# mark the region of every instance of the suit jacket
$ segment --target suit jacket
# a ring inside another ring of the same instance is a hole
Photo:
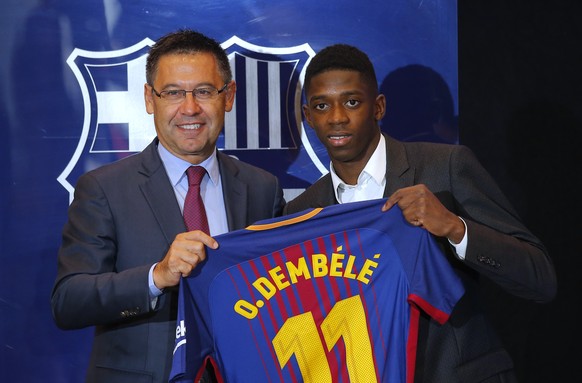
[[[556,293],[556,277],[552,263],[542,243],[524,227],[513,208],[491,177],[479,163],[472,152],[465,146],[414,142],[401,142],[386,136],[387,160],[385,197],[389,196],[398,189],[418,184],[425,184],[449,210],[463,218],[467,226],[468,244],[465,261],[459,261],[447,239],[437,238],[448,259],[463,281],[466,293],[456,307],[447,323],[442,326],[424,316],[421,321],[417,358],[416,381],[436,383],[501,382],[514,382],[515,377],[511,358],[498,339],[484,315],[479,290],[479,280],[483,275],[513,294],[532,301],[545,302],[552,300]],[[300,195],[286,205],[284,214],[294,213],[307,208],[322,207],[338,203],[334,193],[331,176],[326,174]]]
[[[171,289],[159,297],[155,309],[151,308],[148,283],[149,268],[164,257],[176,235],[187,230],[171,184],[157,150],[157,137],[143,152],[91,171],[79,178],[75,191],[75,197],[69,209],[68,221],[64,226],[62,243],[58,257],[58,272],[51,300],[54,319],[60,328],[71,329],[96,326],[87,382],[167,382],[176,333],[176,316],[177,288]],[[276,177],[265,171],[218,152],[218,159],[224,194],[229,230],[241,229],[256,221],[280,215],[284,203],[282,190]]]

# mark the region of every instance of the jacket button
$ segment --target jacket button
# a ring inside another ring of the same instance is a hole
[[[477,257],[477,258],[479,262],[487,264],[497,269],[497,268],[501,267],[501,264],[498,262],[488,257],[481,255]]]

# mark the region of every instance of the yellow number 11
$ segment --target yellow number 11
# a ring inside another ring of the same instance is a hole
[[[336,303],[322,323],[321,328],[328,353],[332,348],[342,336],[345,344],[347,371],[352,382],[372,382],[376,380],[372,351],[366,323],[366,317],[360,296],[354,296]],[[287,319],[272,341],[281,369],[285,366],[292,356],[295,355],[304,383],[332,383],[332,378],[330,368],[327,362],[326,353],[320,339],[314,318],[310,311]]]

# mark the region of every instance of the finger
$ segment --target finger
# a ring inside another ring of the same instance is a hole
[[[206,259],[206,252],[204,246],[199,242],[195,242],[195,246],[194,246],[187,248],[188,252],[187,256],[184,259],[186,262],[192,265],[195,265]]]
[[[410,221],[410,222],[413,226],[422,227],[423,227],[423,223],[422,219],[418,218],[415,218]]]
[[[218,242],[213,238],[207,234],[199,230],[195,230],[185,233],[184,234],[184,238],[188,240],[201,242],[206,246],[210,248],[215,249],[218,247]]]
[[[206,259],[206,255],[205,251],[200,252],[202,253],[197,253],[186,259],[184,261],[180,267],[181,275],[185,277],[189,276],[198,265]]]
[[[185,271],[181,273],[181,276],[185,278],[189,276],[192,272],[194,270],[195,266],[194,267],[190,267]]]
[[[399,202],[402,197],[401,196],[401,189],[396,190],[392,195],[391,194],[385,203],[382,208],[383,213],[384,212],[388,210]]]
[[[388,211],[394,204],[392,201],[388,200],[387,200],[383,206],[382,205],[381,211],[384,212]]]

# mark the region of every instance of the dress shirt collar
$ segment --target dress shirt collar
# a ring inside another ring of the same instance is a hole
[[[177,157],[166,149],[160,142],[158,145],[158,151],[172,185],[176,187],[186,176],[185,172],[192,164],[182,159]],[[215,148],[211,156],[198,165],[202,166],[206,169],[211,181],[214,185],[218,185],[220,175],[216,152]]]
[[[361,186],[367,181],[374,180],[374,187],[375,191],[373,196],[368,194],[368,197],[378,198],[382,198],[386,182],[385,177],[387,164],[386,159],[387,157],[385,139],[381,133],[377,147],[362,171],[358,177],[357,184],[355,185],[348,185],[338,176],[333,167],[333,165],[330,161],[330,173],[334,189],[336,200],[341,203],[343,202],[341,196],[345,190],[352,188],[355,186]]]

